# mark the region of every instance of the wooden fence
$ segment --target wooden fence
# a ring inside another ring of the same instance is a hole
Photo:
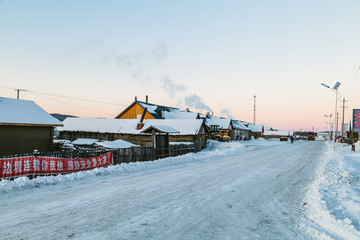
[[[2,159],[11,158],[29,156],[35,156],[52,157],[74,159],[78,158],[83,159],[95,157],[106,153],[111,151],[113,153],[114,165],[125,163],[135,162],[139,162],[152,161],[156,159],[155,149],[152,147],[131,147],[131,148],[107,150],[103,149],[95,149],[91,150],[87,149],[66,149],[58,151],[48,152],[36,152],[23,154],[9,155],[0,156],[0,162]],[[170,145],[170,156],[177,156],[185,154],[192,152],[195,152],[195,148],[193,144],[178,144],[176,145]],[[35,177],[29,175],[30,178]]]
[[[192,152],[196,152],[196,146],[195,148],[194,144],[177,144],[175,145],[170,145],[170,156],[174,157],[175,156],[183,155]]]

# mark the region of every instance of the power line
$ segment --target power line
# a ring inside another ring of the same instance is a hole
[[[352,69],[352,71],[349,77],[349,84],[346,89],[345,94],[346,95],[348,95],[351,90],[352,92],[352,85],[353,85],[360,68],[359,64],[360,56],[360,51],[356,60]],[[356,74],[355,72],[356,70]]]
[[[61,102],[59,103],[70,105],[70,106],[85,110],[92,111],[90,112],[95,112],[108,115],[109,116],[113,116],[110,114],[105,112],[99,111],[92,109],[81,106],[75,105],[75,104],[62,101],[54,99],[50,97],[46,96],[39,96],[56,102]],[[31,92],[29,92],[32,94],[35,94]]]
[[[119,106],[128,106],[123,104],[118,104],[102,101],[98,101],[94,100],[86,99],[75,97],[67,96],[56,94],[43,92],[37,91],[28,90],[24,89],[18,89],[4,86],[0,86],[0,88],[8,89],[18,91],[18,90],[22,91],[26,91],[30,93],[44,95],[55,97],[65,98],[82,101],[95,103],[102,104],[112,105]]]
[[[351,86],[351,89],[350,87],[348,98],[353,94],[354,89],[358,89],[357,88],[359,84],[359,80],[358,82],[355,83],[355,81],[358,76],[358,75],[360,71],[360,66],[359,66],[353,78],[353,80],[351,84],[352,85],[353,83],[357,84],[353,87]]]

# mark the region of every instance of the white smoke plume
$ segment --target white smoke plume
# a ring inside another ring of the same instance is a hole
[[[123,54],[117,54],[113,52],[107,54],[104,59],[104,62],[114,64],[120,67],[126,71],[130,75],[133,80],[140,82],[149,82],[151,79],[150,69],[154,67],[162,64],[167,58],[168,53],[168,49],[166,43],[159,43],[155,45],[149,50],[145,51],[140,51]]]
[[[185,104],[189,107],[193,107],[199,110],[204,110],[208,112],[212,112],[212,110],[209,106],[205,104],[199,96],[195,94],[185,97]]]
[[[161,81],[163,83],[163,87],[166,91],[169,96],[172,97],[173,97],[179,92],[185,91],[187,88],[184,84],[180,83],[182,84],[173,83],[175,82],[168,76],[166,76],[162,78]]]
[[[230,112],[229,109],[225,108],[227,109],[222,109],[221,113],[226,117],[230,119],[233,119],[233,117]]]

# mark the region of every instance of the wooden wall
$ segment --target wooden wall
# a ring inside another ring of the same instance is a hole
[[[60,134],[59,138],[62,139],[66,139],[72,141],[73,141],[79,138],[86,138],[97,139],[105,141],[112,141],[120,139],[123,140],[130,142],[137,145],[144,146],[153,146],[153,136],[150,134],[145,135],[145,134],[140,135],[128,134],[118,134],[110,133],[88,132],[79,132],[61,131]]]
[[[79,138],[89,138],[109,141],[113,141],[119,139],[127,141],[137,145],[144,146],[153,146],[153,134],[143,134],[139,135],[127,134],[102,133],[92,132],[79,132],[61,131],[59,138],[68,140],[73,141]],[[206,147],[206,134],[201,134],[197,135],[169,135],[169,142],[193,142],[196,146],[197,152]]]
[[[137,115],[139,114],[143,114],[144,108],[143,108],[137,103],[131,107],[117,119],[137,119]],[[148,112],[146,112],[144,120],[145,119],[156,119]]]
[[[51,151],[53,146],[54,127],[23,126],[0,126],[0,155],[10,154],[29,153],[33,152],[36,149],[40,151]]]

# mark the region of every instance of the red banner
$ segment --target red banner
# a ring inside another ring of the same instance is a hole
[[[70,172],[74,172],[92,169],[100,167],[108,166],[113,164],[113,156],[112,152],[110,152],[100,156],[84,159],[70,159],[47,157],[39,157],[33,156],[14,158],[4,159],[0,159],[0,178],[15,177],[15,176],[43,174],[52,174]]]

